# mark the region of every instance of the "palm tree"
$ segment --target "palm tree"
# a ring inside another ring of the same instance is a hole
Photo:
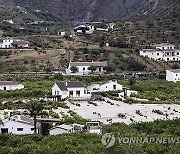
[[[42,110],[44,110],[44,107],[40,102],[34,101],[28,104],[26,109],[28,110],[30,116],[33,117],[34,123],[34,132],[36,135],[37,131],[37,117],[40,116],[48,116],[48,113]]]
[[[1,118],[0,121],[0,125],[3,125],[3,122]]]

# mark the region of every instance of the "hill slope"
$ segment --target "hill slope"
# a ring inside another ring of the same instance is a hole
[[[164,16],[171,14],[175,14],[179,12],[180,1],[178,0],[148,0],[150,1],[144,0],[75,0],[77,1],[71,0],[50,0],[52,1],[46,0],[9,0],[12,4],[16,6],[17,5],[21,6],[34,13],[34,10],[39,10],[54,14],[56,16],[60,16],[63,20],[68,21],[86,21],[105,20],[109,20],[118,19],[130,16],[138,15],[142,16],[143,15],[153,14],[159,16]],[[7,3],[7,0],[3,2]]]

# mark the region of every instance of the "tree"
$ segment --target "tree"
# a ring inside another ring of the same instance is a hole
[[[46,66],[48,67],[45,67],[44,71],[47,73],[50,73],[52,71],[52,67]]]
[[[108,72],[112,72],[116,70],[115,67],[109,65],[102,68],[104,69],[104,70]]]
[[[172,68],[173,69],[179,69],[180,67],[178,63],[173,63]]]
[[[40,116],[48,116],[48,113],[44,111],[43,112],[44,107],[40,102],[34,101],[30,103],[29,103],[26,108],[28,111],[30,116],[33,117],[34,123],[34,132],[36,135],[37,131],[37,117]]]
[[[74,73],[76,73],[78,70],[79,69],[75,66],[73,66],[69,69]]]
[[[132,86],[136,83],[136,80],[134,78],[130,78],[129,81],[129,85]]]
[[[60,73],[54,75],[54,79],[59,80],[63,80],[63,75]]]
[[[3,123],[2,119],[0,119],[0,125],[4,124]]]
[[[95,66],[91,66],[87,68],[89,69],[87,70],[91,70],[91,72],[92,72],[96,71],[97,67]]]

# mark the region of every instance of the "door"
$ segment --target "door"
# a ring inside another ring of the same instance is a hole
[[[8,128],[1,128],[1,133],[3,134],[8,133]]]

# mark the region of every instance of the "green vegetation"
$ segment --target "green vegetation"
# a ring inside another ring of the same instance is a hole
[[[123,119],[127,118],[126,117],[126,115],[122,113],[119,113],[118,116],[119,117]]]
[[[162,111],[158,110],[154,110],[151,112],[156,113],[160,115],[164,115]]]
[[[71,124],[76,123],[81,124],[85,124],[86,120],[82,118],[82,117],[72,110],[70,110],[67,112],[71,115],[70,116],[66,114],[65,114],[62,112],[61,111],[62,118],[60,122],[58,123],[61,124]]]
[[[136,114],[140,115],[138,116],[143,116],[143,114],[139,111],[141,110],[136,110]]]
[[[89,100],[86,102],[89,104],[95,105],[93,106],[98,106],[97,103],[93,102]]]
[[[163,153],[161,154],[168,153],[178,153],[179,149],[179,144],[173,143],[169,144],[153,143],[129,143],[125,144],[123,143],[119,144],[117,138],[115,143],[111,148],[106,148],[102,145],[101,141],[102,135],[91,134],[85,133],[77,133],[73,134],[66,134],[54,136],[29,135],[23,135],[19,136],[8,134],[0,135],[0,149],[1,153],[11,153],[13,154],[18,153],[22,153],[31,154],[29,153],[47,154],[51,153],[53,154],[57,153],[72,154],[113,154],[122,153],[126,154],[135,153],[141,154],[148,153],[156,154]],[[154,122],[147,122],[128,125],[121,123],[116,123],[111,125],[107,125],[103,127],[103,134],[105,133],[114,132],[115,137],[140,137],[144,138],[148,137],[148,138],[152,137],[159,138],[169,138],[167,137],[179,138],[180,134],[180,130],[179,127],[180,123],[180,119],[176,119],[171,121],[172,120],[164,121],[158,120]]]
[[[163,103],[167,104],[172,104],[174,103],[179,104],[180,102],[180,82],[175,82],[177,83],[171,82],[169,82],[165,80],[155,79],[150,79],[148,80],[144,80],[138,81],[137,79],[135,83],[134,81],[133,84],[129,81],[120,81],[122,85],[129,86],[131,89],[139,91],[138,92],[138,94],[133,94],[133,96],[142,99],[147,99],[150,101],[141,101],[135,100],[131,98],[129,98],[124,102],[132,103],[136,103],[140,102],[145,103],[158,103],[163,104]]]

